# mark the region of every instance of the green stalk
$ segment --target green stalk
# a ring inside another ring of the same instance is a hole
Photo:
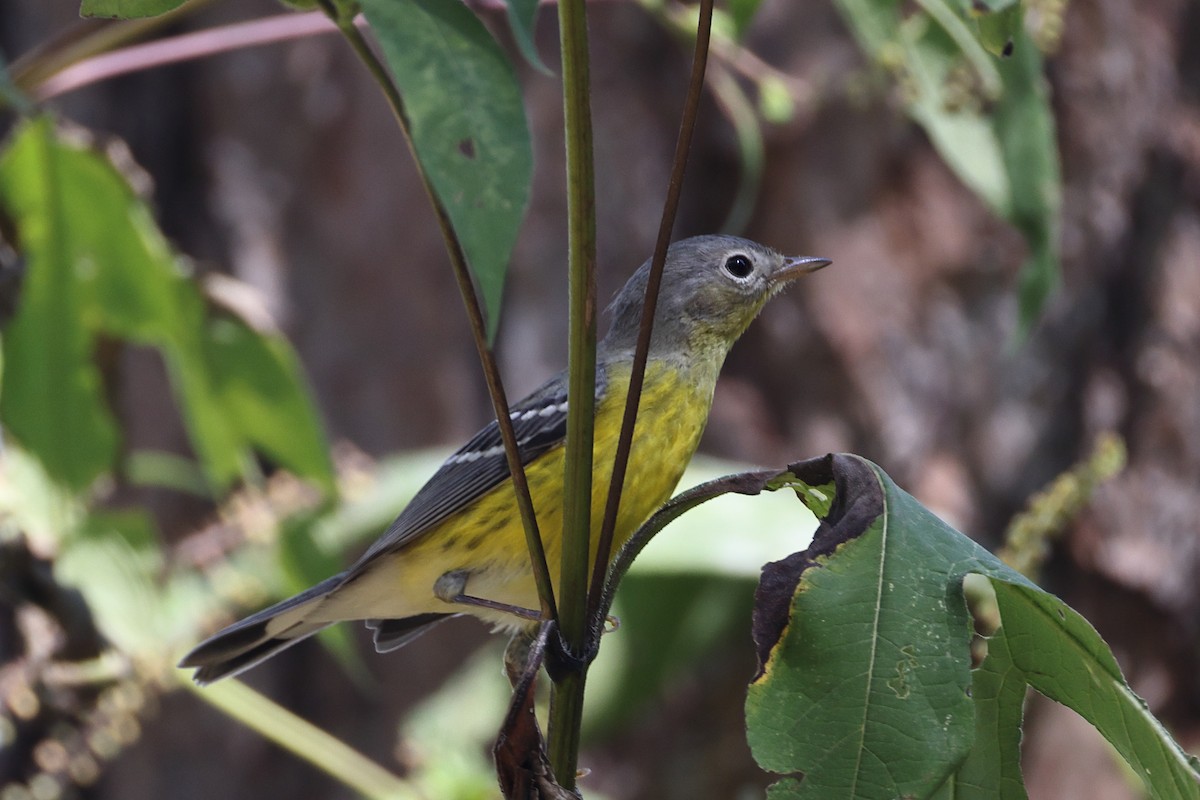
[[[567,174],[569,299],[570,319],[569,343],[568,412],[563,499],[564,506],[559,618],[559,630],[570,655],[582,652],[586,637],[596,353],[595,280],[596,235],[594,205],[594,179],[586,9],[584,0],[563,0],[558,4],[562,63]],[[562,671],[552,689],[549,723],[549,757],[556,780],[569,791],[575,787],[586,671],[586,667]]]
[[[190,680],[179,680],[180,685],[189,690],[198,698],[212,705],[271,741],[327,773],[362,796],[376,800],[421,800],[422,795],[408,783],[328,733],[295,715],[239,681],[228,680],[201,689]]]

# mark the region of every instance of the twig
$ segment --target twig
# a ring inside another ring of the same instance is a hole
[[[140,39],[152,32],[192,14],[210,4],[214,0],[191,0],[160,16],[115,21],[85,20],[25,53],[13,63],[10,72],[14,84],[23,91],[30,92],[64,70],[98,55],[108,53]]]
[[[588,600],[589,613],[594,615],[600,603],[611,550],[620,498],[629,458],[653,327],[655,307],[657,303],[666,256],[677,210],[704,83],[713,9],[713,0],[701,0],[692,70],[657,240],[646,290],[625,410],[617,446],[596,561],[593,571]],[[598,637],[600,632],[593,630],[590,635]]]
[[[176,63],[203,58],[230,51],[321,34],[338,32],[338,28],[319,11],[300,14],[284,14],[246,22],[231,24],[134,45],[88,58],[66,68],[34,87],[33,94],[37,100],[43,101],[116,76]]]

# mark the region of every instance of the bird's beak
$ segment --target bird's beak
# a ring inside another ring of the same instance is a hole
[[[800,257],[787,257],[779,269],[770,276],[769,281],[773,287],[779,287],[804,275],[817,271],[831,264],[831,260],[817,257]]]

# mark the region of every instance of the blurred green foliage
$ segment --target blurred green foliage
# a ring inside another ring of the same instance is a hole
[[[178,650],[238,608],[258,606],[325,577],[392,520],[440,460],[424,452],[381,465],[372,476],[336,474],[296,356],[279,332],[244,319],[209,296],[156,227],[135,177],[77,131],[68,132],[47,116],[28,116],[0,152],[0,200],[28,268],[16,316],[4,330],[0,420],[12,441],[0,457],[0,537],[26,537],[54,554],[55,578],[80,590],[120,661],[100,675],[163,690],[176,687],[169,668]],[[834,784],[882,787],[877,796],[934,791],[951,774],[957,797],[1022,797],[1015,733],[1027,684],[1085,712],[1153,788],[1193,798],[1195,768],[1130,692],[1108,650],[1085,621],[929,515],[879,472],[890,505],[863,536],[828,554],[793,599],[794,617],[748,703],[750,737],[762,764],[781,772],[807,771],[806,781],[778,786],[771,796],[810,796]],[[1022,281],[1022,317],[1031,322],[1056,282],[1060,175],[1042,58],[1014,0],[922,0],[913,8],[896,0],[836,0],[865,52],[894,77],[906,108],[965,184],[1023,232],[1032,253]],[[533,163],[519,89],[510,60],[467,6],[432,0],[369,0],[362,5],[405,102],[416,154],[460,236],[494,334],[509,254],[528,201]],[[625,628],[607,638],[591,680],[590,735],[603,736],[638,716],[691,669],[746,628],[760,566],[801,550],[815,519],[784,491],[769,497],[720,499],[687,516],[643,554],[625,580],[616,608]],[[400,739],[419,751],[410,781],[431,796],[470,799],[494,794],[491,767],[481,753],[503,712],[507,691],[496,654],[487,649],[399,725]],[[126,452],[110,401],[114,362],[125,343],[156,348],[165,362],[196,457]],[[247,689],[198,693],[368,796],[408,795],[408,785]],[[114,481],[163,486],[205,495],[219,508],[221,532],[197,532],[202,558],[164,547],[146,511],[103,507]],[[762,169],[762,135],[756,113],[780,123],[796,112],[796,98],[780,74],[756,75],[757,111],[729,68],[714,71],[717,96],[737,126],[738,143],[752,180]],[[993,576],[1001,621],[981,669],[970,673],[967,614],[957,587],[965,571]],[[177,0],[84,0],[84,13],[128,17],[159,14],[181,5]],[[532,39],[537,2],[510,0],[508,8],[516,42],[532,65],[541,67]],[[760,0],[732,0],[718,43],[738,48]],[[763,488],[795,488],[821,518],[832,510],[833,486],[783,483]],[[344,626],[323,638],[352,676],[363,674]],[[888,768],[888,786],[864,752],[905,762],[905,775]],[[757,184],[740,193],[731,221],[745,221]],[[12,107],[28,109],[0,71],[0,94]]]
[[[1023,234],[1030,252],[1020,282],[1020,315],[1026,329],[1037,319],[1059,277],[1061,178],[1054,122],[1042,56],[1026,27],[1019,3],[1012,0],[955,3],[952,8],[945,0],[922,0],[914,11],[898,0],[835,0],[865,53],[894,77],[909,115],[923,128],[950,168],[998,214],[1008,220]]]
[[[100,362],[106,343],[114,340],[155,347],[162,353],[195,448],[215,494],[245,475],[255,448],[281,465],[327,490],[332,489],[332,469],[322,428],[289,345],[276,333],[255,331],[242,321],[209,305],[185,262],[172,252],[135,188],[106,155],[90,145],[81,133],[64,134],[49,117],[39,116],[19,125],[0,157],[0,202],[14,222],[18,247],[28,263],[19,306],[3,337],[4,370],[0,417],[7,431],[41,462],[52,478],[75,490],[85,489],[98,477],[117,468],[121,455],[118,428],[108,401],[105,370],[116,366]]]

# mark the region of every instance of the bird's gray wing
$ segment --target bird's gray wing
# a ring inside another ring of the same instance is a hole
[[[509,477],[509,471],[498,424],[494,420],[447,459],[387,530],[363,555],[349,573],[356,573],[359,567],[376,556],[407,544],[461,510]],[[509,410],[523,466],[565,441],[567,402],[565,375],[558,375]],[[597,396],[601,396],[605,381],[603,369],[597,369]]]

